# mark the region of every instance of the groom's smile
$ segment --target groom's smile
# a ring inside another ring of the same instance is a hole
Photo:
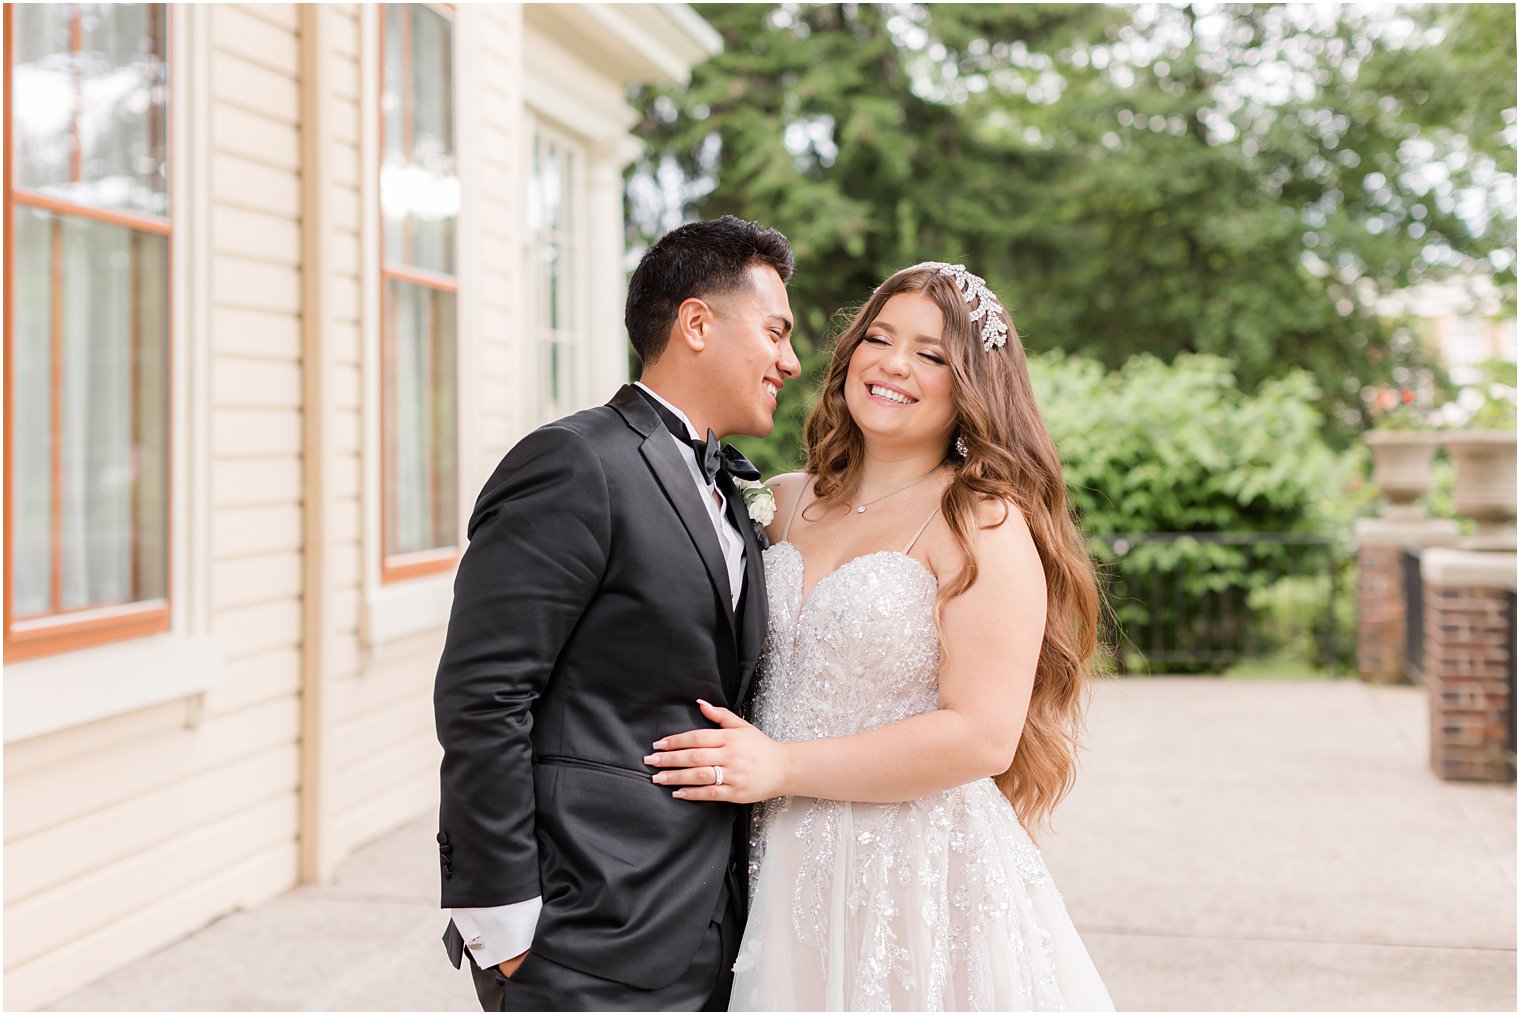
[[[778,380],[767,379],[761,384],[768,397],[771,416],[773,416],[778,403],[779,392],[784,383]]]
[[[800,364],[791,345],[793,321],[785,285],[774,269],[763,265],[749,268],[749,286],[713,302],[715,330],[709,351],[715,357],[706,363],[712,401],[717,408],[714,414],[729,435],[767,436],[773,428],[779,394],[787,379],[800,375]]]

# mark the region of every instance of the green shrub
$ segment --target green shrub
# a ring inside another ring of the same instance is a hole
[[[1364,482],[1364,451],[1338,455],[1326,445],[1316,385],[1303,371],[1262,383],[1253,394],[1240,391],[1227,359],[1183,354],[1170,364],[1140,355],[1112,373],[1083,358],[1052,354],[1031,358],[1031,369],[1042,411],[1057,445],[1071,496],[1110,590],[1109,601],[1120,636],[1117,661],[1122,669],[1162,667],[1174,673],[1218,670],[1235,653],[1267,654],[1299,647],[1316,627],[1323,645],[1326,625],[1335,624],[1338,642],[1353,637],[1329,606],[1329,566],[1341,567],[1336,550],[1328,561],[1323,547],[1272,543],[1267,535],[1298,534],[1342,539],[1361,508],[1376,495]],[[1163,541],[1117,538],[1151,533],[1197,533],[1200,537]],[[1263,533],[1263,539],[1221,543],[1203,533]],[[1197,662],[1157,656],[1155,648],[1164,643]],[[1322,648],[1313,650],[1322,665],[1335,665]],[[1322,617],[1314,618],[1307,603],[1316,595]]]
[[[1169,365],[1150,355],[1135,356],[1117,371],[1107,372],[1089,359],[1053,354],[1031,358],[1031,369],[1041,408],[1059,450],[1073,498],[1089,534],[1218,531],[1304,532],[1318,530],[1317,504],[1341,478],[1342,467],[1323,439],[1324,422],[1315,406],[1320,394],[1308,373],[1296,372],[1263,383],[1250,395],[1238,389],[1228,360],[1214,356],[1182,355]]]

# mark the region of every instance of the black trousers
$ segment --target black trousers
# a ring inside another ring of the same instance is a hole
[[[483,971],[467,953],[475,987],[483,1011],[525,1012],[530,1011],[727,1011],[732,985],[732,970],[743,928],[737,907],[731,899],[719,919],[712,920],[690,967],[676,982],[651,992],[565,967],[531,951],[510,980],[494,965]]]

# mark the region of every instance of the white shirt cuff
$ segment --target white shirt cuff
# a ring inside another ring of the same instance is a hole
[[[498,907],[453,909],[451,914],[453,923],[463,938],[470,954],[482,970],[522,954],[530,949],[542,905],[541,897],[535,898]]]

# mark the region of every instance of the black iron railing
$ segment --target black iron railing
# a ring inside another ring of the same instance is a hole
[[[1181,673],[1218,673],[1250,660],[1272,660],[1334,673],[1349,669],[1353,622],[1341,595],[1342,571],[1349,559],[1344,544],[1330,536],[1308,533],[1195,532],[1127,534],[1096,537],[1095,553],[1103,576],[1108,608],[1107,643],[1113,647],[1120,672]]]
[[[1406,637],[1404,671],[1406,678],[1416,683],[1423,683],[1424,623],[1424,601],[1419,550],[1406,549],[1402,555]]]

